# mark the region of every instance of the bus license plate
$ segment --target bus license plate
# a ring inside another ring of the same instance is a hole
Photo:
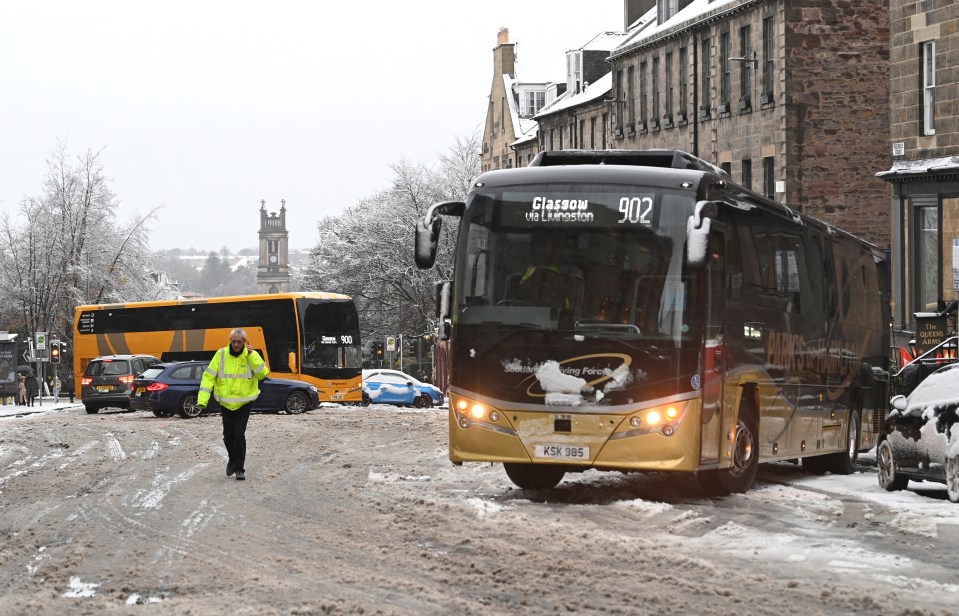
[[[589,447],[585,446],[553,445],[536,445],[535,450],[535,457],[540,458],[563,459],[589,459]]]

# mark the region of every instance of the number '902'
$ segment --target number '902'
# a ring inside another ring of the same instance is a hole
[[[623,214],[623,218],[617,221],[620,225],[624,223],[649,225],[652,223],[651,218],[651,214],[653,206],[653,199],[650,197],[622,197],[619,202],[619,212]]]

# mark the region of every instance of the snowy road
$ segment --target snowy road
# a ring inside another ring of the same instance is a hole
[[[451,466],[446,455],[446,410],[419,411],[376,405],[368,408],[330,406],[301,416],[254,415],[249,427],[248,482],[227,479],[218,417],[158,419],[149,414],[110,412],[87,416],[80,407],[53,409],[17,418],[0,411],[0,575],[4,581],[0,614],[58,614],[91,613],[292,614],[365,613],[405,614],[610,613],[637,614],[953,614],[959,601],[959,507],[946,500],[944,486],[913,483],[909,492],[884,493],[871,471],[846,477],[813,477],[786,463],[762,468],[757,486],[747,494],[721,498],[701,498],[690,479],[669,475],[572,474],[552,493],[531,493],[514,488],[498,465]]]

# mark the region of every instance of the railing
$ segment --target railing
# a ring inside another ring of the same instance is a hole
[[[933,364],[938,363],[943,365],[956,362],[957,360],[957,347],[959,347],[959,336],[954,335],[946,339],[942,342],[906,363],[902,367],[894,376],[899,377],[907,367],[917,364]]]

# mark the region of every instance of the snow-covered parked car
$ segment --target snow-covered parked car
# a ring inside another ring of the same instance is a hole
[[[363,370],[362,376],[363,382],[364,403],[367,399],[373,403],[403,405],[410,405],[420,408],[426,408],[442,405],[444,401],[444,393],[432,384],[422,382],[412,376],[398,370],[386,369]]]
[[[889,491],[906,489],[909,480],[945,483],[950,501],[959,503],[959,428],[956,424],[959,405],[959,364],[952,364],[939,369],[928,376],[907,396],[898,395],[890,399],[893,409],[885,421],[877,450],[878,479],[881,486]]]

